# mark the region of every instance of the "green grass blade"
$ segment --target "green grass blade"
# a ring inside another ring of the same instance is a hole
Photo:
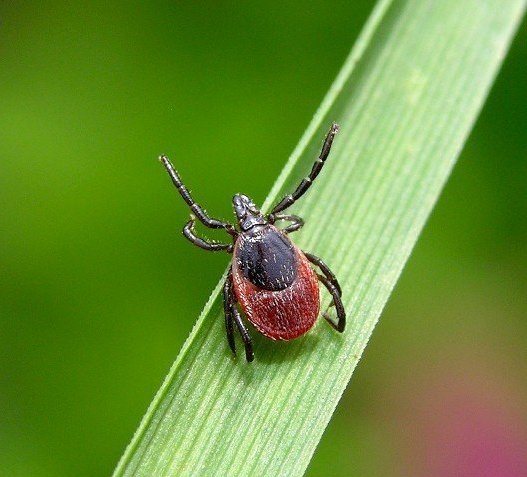
[[[311,191],[291,210],[305,218],[307,225],[294,237],[299,246],[324,258],[340,279],[350,322],[345,333],[339,336],[321,320],[306,337],[289,343],[272,343],[253,332],[256,362],[245,364],[242,351],[234,362],[225,340],[219,283],[113,475],[164,475],[295,476],[303,474],[424,224],[477,117],[524,10],[526,0],[380,0],[345,65],[267,199],[267,207],[307,173],[332,119],[342,124],[329,162]]]

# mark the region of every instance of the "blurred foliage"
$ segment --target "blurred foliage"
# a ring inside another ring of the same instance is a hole
[[[3,3],[0,7],[0,357],[0,460],[3,474],[13,476],[107,475],[112,470],[224,267],[227,259],[193,250],[178,234],[188,214],[170,187],[156,157],[163,151],[176,159],[182,175],[209,210],[221,217],[230,217],[230,196],[243,191],[261,202],[342,63],[374,2],[365,0],[352,2],[246,2],[235,6],[226,2],[95,2]],[[307,474],[313,475],[379,475],[438,475],[434,455],[448,452],[439,437],[456,429],[450,401],[471,403],[477,428],[503,429],[503,442],[527,445],[526,429],[527,255],[527,91],[525,87],[527,60],[527,27],[524,23],[472,136],[354,377],[353,393],[345,396]],[[446,427],[431,433],[439,416]],[[174,309],[187,319],[174,322]],[[419,410],[418,402],[431,404]]]

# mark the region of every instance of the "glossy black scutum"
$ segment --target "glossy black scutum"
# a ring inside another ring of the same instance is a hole
[[[296,277],[297,271],[297,259],[294,247],[287,237],[271,225],[254,227],[240,236],[235,258],[236,263],[246,278],[256,286],[262,289],[273,291],[283,290],[292,284]]]

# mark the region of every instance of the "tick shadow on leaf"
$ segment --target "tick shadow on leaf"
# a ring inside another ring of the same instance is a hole
[[[296,361],[306,354],[316,354],[321,338],[315,330],[312,332],[294,340],[288,341],[273,341],[255,332],[252,336],[254,348],[257,353],[255,361],[251,363],[247,362],[243,353],[243,346],[240,346],[240,351],[233,360],[234,365],[245,368],[257,368],[261,365],[278,365]]]

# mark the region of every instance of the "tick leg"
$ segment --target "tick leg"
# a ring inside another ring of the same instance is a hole
[[[233,296],[231,292],[232,284],[230,271],[229,275],[226,280],[224,285],[223,292],[223,302],[224,306],[225,322],[227,338],[229,346],[232,351],[235,356],[236,354],[236,349],[234,335],[234,326],[232,308],[233,310],[233,305],[232,300]]]
[[[198,219],[206,226],[210,228],[217,229],[224,228],[229,234],[235,232],[234,225],[209,217],[204,209],[200,205],[195,202],[190,193],[182,181],[178,173],[170,161],[166,156],[162,155],[159,159],[163,164],[167,171],[173,183],[184,200]]]
[[[244,343],[246,358],[247,362],[252,362],[254,359],[254,354],[252,346],[252,340],[247,329],[242,320],[239,312],[235,305],[232,307],[233,313],[233,317],[241,336]]]
[[[318,278],[324,285],[331,294],[333,298],[333,302],[336,308],[338,321],[336,323],[328,316],[327,311],[323,313],[323,315],[327,322],[336,330],[341,333],[344,331],[346,323],[346,315],[344,307],[338,290],[335,286],[327,277],[323,275],[317,274]]]
[[[247,329],[243,322],[239,312],[236,306],[236,300],[232,284],[232,273],[230,270],[225,283],[223,293],[226,329],[229,345],[234,354],[236,354],[234,336],[234,328],[233,324],[235,323],[239,331],[245,347],[246,360],[251,363],[254,359],[254,355],[251,338]]]
[[[345,312],[343,307],[341,298],[342,292],[339,282],[334,274],[322,259],[312,254],[305,252],[303,252],[307,259],[316,266],[320,268],[324,275],[322,278],[317,274],[322,282],[328,289],[334,298],[328,307],[337,306],[337,315],[339,319],[337,327],[329,317],[326,310],[323,314],[324,318],[336,329],[339,331],[343,331],[345,326]],[[326,283],[326,282],[332,286],[335,289],[338,296],[338,302]],[[342,318],[343,316],[342,330],[339,329],[340,323]],[[339,312],[339,301],[340,303],[341,312]]]
[[[269,214],[268,217],[269,222],[272,224],[279,220],[289,221],[292,223],[283,229],[282,229],[286,234],[291,233],[300,229],[304,224],[304,220],[300,217],[296,215],[273,214]]]
[[[333,140],[339,129],[339,126],[335,123],[333,123],[325,138],[320,155],[315,162],[309,175],[301,181],[294,192],[286,196],[272,209],[271,214],[275,214],[284,210],[291,206],[295,202],[307,191],[320,172],[330,152]]]
[[[339,296],[343,294],[339,283],[336,277],[324,261],[320,258],[314,255],[307,252],[303,252],[306,257],[309,261],[315,265],[320,268],[320,269],[333,286],[337,289]]]
[[[233,250],[233,244],[227,244],[207,241],[201,238],[196,236],[194,232],[194,227],[195,221],[193,217],[186,224],[183,229],[183,234],[190,242],[199,247],[205,250],[210,251],[226,251],[231,254]]]

